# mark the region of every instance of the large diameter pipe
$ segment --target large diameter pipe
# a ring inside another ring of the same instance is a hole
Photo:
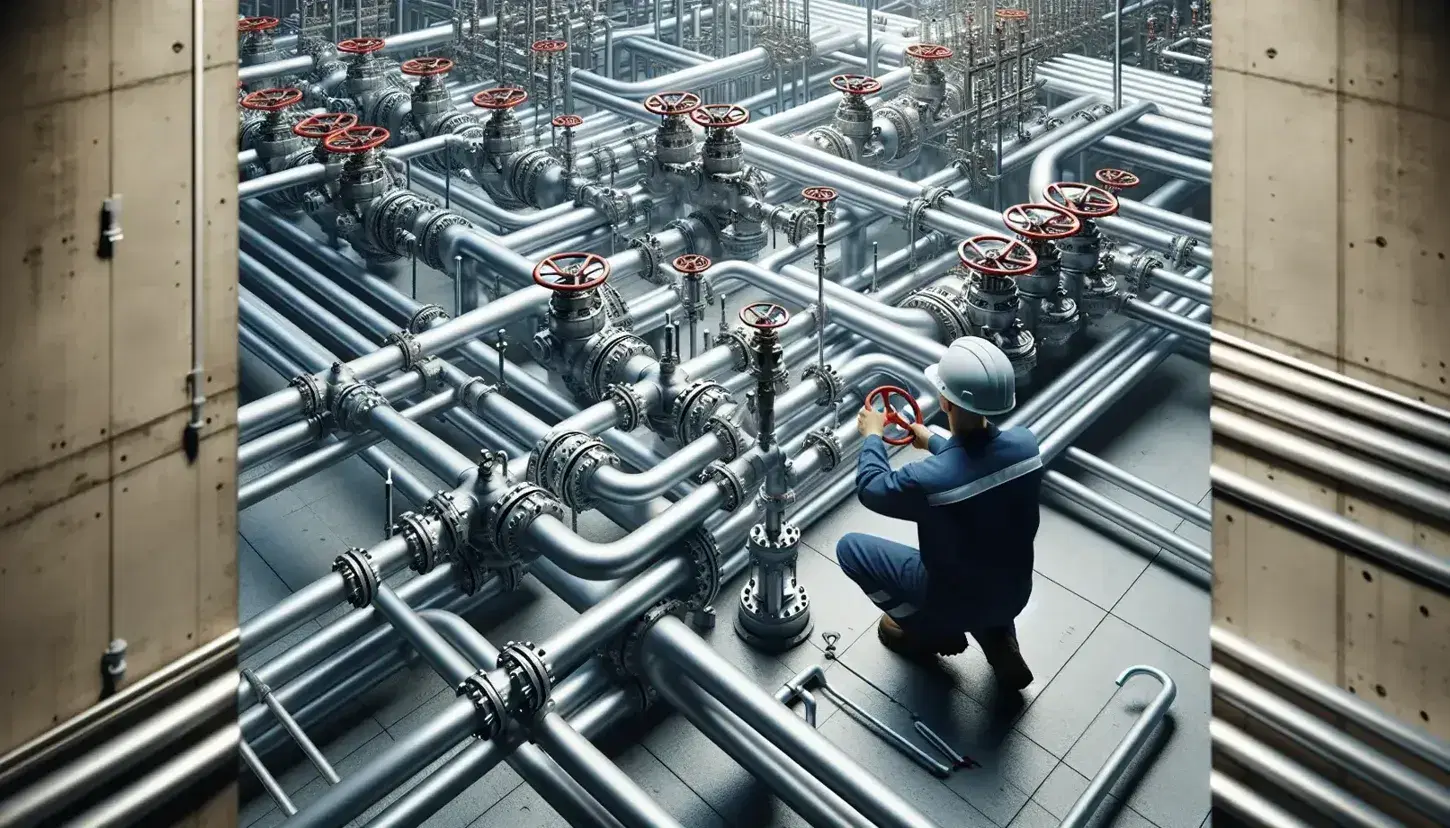
[[[785,753],[881,828],[936,828],[934,823],[880,780],[873,776],[771,696],[753,683],[676,618],[665,617],[652,626],[644,638],[645,653],[675,667],[772,741]]]

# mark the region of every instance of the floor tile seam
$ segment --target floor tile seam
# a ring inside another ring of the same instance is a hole
[[[1022,710],[1018,711],[1011,724],[1014,729],[1048,689],[1051,685],[1061,674],[1102,625],[1103,621],[1108,617],[1106,613],[1094,625],[1092,629],[1084,636],[1081,642],[1068,656],[1063,663],[1042,686],[1042,691],[1024,704]],[[1067,751],[1061,756],[1048,749],[1049,754],[1061,760],[1065,757]],[[1077,738],[1080,739],[1082,734],[1080,733]],[[1067,750],[1071,751],[1071,745]]]
[[[1110,613],[1115,619],[1137,631],[1147,636],[1176,654],[1188,660],[1198,666],[1208,669],[1210,665],[1201,662],[1196,658],[1184,652],[1170,643],[1155,635],[1151,632],[1136,625],[1115,613]]]
[[[1151,557],[1147,559],[1147,564],[1113,603],[1111,607],[1106,608],[1107,615],[1117,618],[1116,610],[1131,591],[1143,578],[1165,552],[1164,548],[1159,546],[1156,553]]]
[[[674,777],[726,825],[730,825],[730,819],[715,807],[713,803],[700,791],[695,788],[683,777],[663,758],[659,755],[642,739],[638,744],[657,762]],[[724,753],[723,749],[680,713],[676,711],[671,715],[679,717],[696,733],[709,741]],[[735,759],[726,753],[727,757],[739,767],[744,770]],[[755,777],[746,770],[747,776]]]
[[[466,824],[465,828],[471,828],[481,823],[486,816],[495,808],[500,806],[506,799],[522,787],[524,787],[527,783],[521,780],[496,801],[482,812],[473,820]]]

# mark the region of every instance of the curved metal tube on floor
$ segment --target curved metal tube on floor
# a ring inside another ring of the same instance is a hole
[[[1060,824],[1061,828],[1081,828],[1088,825],[1113,787],[1145,747],[1150,737],[1167,714],[1176,697],[1176,685],[1166,672],[1154,667],[1141,665],[1127,668],[1115,679],[1119,688],[1129,679],[1138,675],[1150,675],[1161,683],[1160,691],[1137,718],[1074,804],[1067,815]]]

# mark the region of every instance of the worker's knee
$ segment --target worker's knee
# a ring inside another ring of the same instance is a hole
[[[862,533],[845,533],[838,541],[836,548],[836,557],[838,563],[846,574],[851,575],[862,570],[861,562],[864,551],[869,544],[871,537]]]

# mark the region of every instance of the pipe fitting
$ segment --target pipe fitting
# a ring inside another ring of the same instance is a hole
[[[694,612],[702,611],[713,604],[717,598],[724,579],[722,568],[723,554],[712,533],[702,527],[696,527],[680,541],[689,557],[693,571],[692,589],[686,594],[681,595],[680,600],[685,611]]]
[[[842,397],[844,390],[844,381],[838,372],[830,365],[819,363],[811,363],[802,372],[802,381],[814,381],[819,389],[819,393],[814,401],[817,406],[830,406]]]
[[[588,485],[595,471],[602,466],[619,467],[618,457],[598,438],[582,432],[564,432],[545,436],[530,454],[525,479],[547,490],[576,512],[592,509],[595,502]]]
[[[563,506],[545,489],[530,483],[520,483],[508,489],[487,508],[482,520],[475,524],[472,543],[473,548],[482,554],[490,568],[526,563],[530,560],[523,539],[530,525],[541,516],[546,515],[562,520],[564,513]]]
[[[914,292],[906,297],[901,303],[901,307],[927,311],[936,323],[940,334],[939,341],[950,342],[969,334],[974,330],[968,319],[969,309],[961,291],[944,285],[934,285]]]
[[[641,393],[628,383],[617,383],[609,386],[602,398],[614,404],[616,411],[616,426],[623,431],[632,431],[640,425],[647,413],[647,402]]]
[[[821,427],[807,433],[804,438],[803,447],[807,449],[815,449],[823,456],[822,471],[829,472],[835,469],[843,459],[844,451],[842,446],[833,429],[828,427]]]
[[[468,699],[474,706],[477,725],[474,732],[477,737],[491,741],[501,735],[507,722],[507,718],[504,694],[495,685],[491,674],[484,670],[480,670],[462,681],[456,691],[458,697]]]
[[[423,574],[432,571],[442,556],[443,548],[443,523],[437,517],[424,515],[409,511],[402,514],[393,525],[392,532],[404,539],[408,546],[411,561],[410,566],[416,573]]]
[[[345,587],[347,600],[356,608],[363,608],[369,606],[377,592],[378,586],[381,580],[380,575],[368,551],[354,546],[337,557],[332,566],[332,571],[341,574]]]
[[[530,726],[553,710],[551,694],[554,678],[552,666],[545,658],[545,652],[530,642],[508,642],[500,650],[497,660],[497,666],[508,678],[511,691],[507,698],[509,716],[516,722]]]

